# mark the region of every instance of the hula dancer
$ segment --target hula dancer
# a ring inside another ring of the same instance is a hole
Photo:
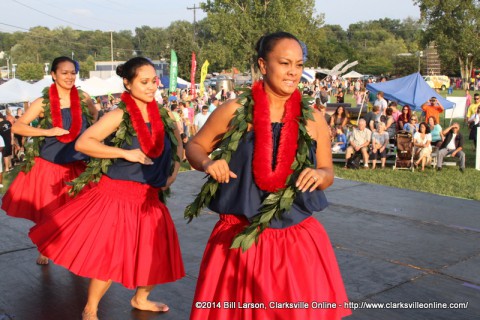
[[[187,157],[193,167],[206,172],[210,177],[197,198],[185,211],[186,218],[193,219],[204,205],[221,214],[207,244],[201,265],[190,319],[227,319],[231,320],[262,319],[338,319],[351,313],[343,304],[347,298],[335,255],[327,235],[321,224],[311,214],[323,209],[328,205],[322,190],[333,184],[333,172],[328,125],[321,114],[304,104],[297,86],[302,74],[304,58],[300,41],[291,34],[280,32],[262,37],[257,44],[258,64],[264,80],[254,83],[252,90],[241,95],[238,99],[224,104],[213,112],[202,129],[187,146]],[[219,146],[221,151],[211,159],[207,156]],[[284,303],[302,303],[290,307]],[[321,301],[328,305],[318,305]]]
[[[26,164],[11,185],[2,200],[2,208],[9,216],[28,219],[34,222],[38,223],[50,213],[70,200],[67,183],[80,175],[85,169],[88,156],[74,149],[75,142],[80,134],[85,131],[90,120],[96,115],[96,111],[90,98],[87,94],[76,89],[75,82],[78,66],[75,61],[67,57],[59,57],[52,60],[51,75],[54,82],[50,87],[44,90],[44,96],[35,100],[25,113],[17,119],[12,128],[14,134],[26,137],[33,137],[33,142],[26,146],[27,150]],[[38,264],[48,264],[48,259],[40,254],[37,260]],[[33,127],[29,124],[39,117],[40,121],[39,127]]]
[[[76,149],[94,158],[84,173],[75,182],[74,188],[88,184],[94,178],[100,179],[97,184],[54,212],[50,219],[34,227],[30,233],[30,237],[44,255],[78,275],[91,278],[87,302],[82,315],[84,320],[98,319],[97,312],[99,302],[114,280],[131,289],[137,289],[130,303],[134,308],[157,312],[165,312],[170,308],[165,304],[146,299],[156,284],[171,282],[182,278],[185,274],[176,231],[167,207],[159,200],[159,193],[174,182],[179,168],[179,158],[183,152],[178,131],[174,127],[174,123],[166,109],[160,109],[154,99],[157,78],[153,64],[147,58],[135,57],[117,68],[117,74],[122,77],[127,91],[123,93],[118,108],[106,114],[80,137],[76,145]],[[108,145],[101,142],[115,132],[115,136]]]

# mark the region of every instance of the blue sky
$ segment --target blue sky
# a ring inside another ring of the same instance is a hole
[[[172,21],[185,20],[193,22],[193,10],[187,10],[188,7],[198,6],[201,1],[189,0],[79,0],[75,1],[55,0],[0,0],[0,32],[24,31],[39,25],[51,28],[62,26],[70,26],[75,29],[88,30],[133,30],[138,26],[147,25],[153,27],[168,27]],[[317,13],[324,13],[326,24],[340,24],[345,30],[351,23],[382,18],[403,19],[408,17],[419,18],[420,14],[418,7],[413,4],[413,0],[316,0],[315,8]],[[200,10],[197,10],[197,20],[203,19],[207,15]]]

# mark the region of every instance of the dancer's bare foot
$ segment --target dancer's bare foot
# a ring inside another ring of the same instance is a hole
[[[39,255],[36,261],[37,264],[40,265],[48,265],[49,261],[48,257],[45,256],[40,253],[39,254]]]
[[[85,311],[85,309],[82,313],[82,320],[99,320],[99,318],[97,316],[96,312]]]
[[[135,308],[140,310],[156,312],[166,312],[170,309],[167,305],[160,302],[157,302],[148,300],[140,301],[133,297],[131,300],[131,306]]]

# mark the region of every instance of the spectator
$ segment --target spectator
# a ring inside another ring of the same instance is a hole
[[[421,108],[425,113],[425,119],[427,119],[427,121],[430,116],[436,117],[435,118],[438,124],[440,121],[439,115],[444,111],[444,107],[440,104],[436,97],[431,97],[429,101],[423,104]]]
[[[203,106],[202,109],[201,113],[199,113],[195,116],[194,121],[194,129],[195,135],[201,129],[206,122],[210,114],[209,111],[209,107],[207,106]]]
[[[345,152],[347,145],[347,141],[346,136],[344,132],[342,127],[339,125],[335,127],[336,133],[336,141],[333,143],[332,148],[332,152],[335,153],[342,151],[340,152]]]
[[[341,86],[339,86],[338,89],[338,91],[336,95],[335,94],[337,101],[337,103],[344,103],[344,92]]]
[[[330,127],[334,128],[335,126],[340,125],[344,128],[346,126],[349,119],[349,115],[345,110],[345,108],[341,105],[337,107],[330,120]]]
[[[187,161],[185,154],[185,148],[189,140],[189,138],[185,133],[181,133],[180,135],[183,147],[183,150],[182,161],[185,162]]]
[[[454,157],[458,157],[460,160],[460,171],[464,174],[465,166],[465,154],[463,151],[464,139],[462,135],[459,130],[460,128],[459,123],[455,122],[441,133],[446,137],[442,144],[438,153],[437,164],[437,169],[438,171],[442,170],[443,160],[444,156],[450,155]]]
[[[4,146],[2,149],[2,153],[4,164],[4,172],[8,172],[12,169],[11,165],[12,151],[12,131],[11,133],[12,123],[6,119],[8,118],[1,113],[0,114],[0,135],[4,142]],[[8,106],[7,109],[8,111]]]
[[[209,105],[208,110],[209,114],[210,114],[217,108],[219,104],[219,101],[215,96],[212,100],[211,104]]]
[[[477,113],[478,106],[479,108],[480,106],[480,94],[476,93],[474,95],[474,102],[470,104],[466,114],[466,120],[468,121],[473,115]]]
[[[380,116],[382,115],[386,115],[385,113],[388,106],[387,102],[384,98],[384,92],[380,91],[377,94],[377,99],[374,103],[374,107],[375,105],[379,106],[380,112]]]
[[[467,122],[469,118],[467,116],[468,111],[472,101],[472,98],[468,89],[466,90],[465,91],[465,96],[466,100],[465,109],[465,122]]]
[[[404,125],[403,130],[410,132],[413,136],[418,130],[418,119],[416,115],[412,115],[409,122]]]
[[[393,117],[393,111],[392,107],[389,107],[386,109],[385,130],[388,132],[390,143],[394,143],[395,142],[396,130],[396,123]]]
[[[432,138],[429,127],[425,122],[420,123],[418,131],[414,135],[413,141],[414,143],[414,153],[417,160],[414,164],[417,168],[420,162],[422,166],[420,171],[424,171],[426,162],[430,159],[430,157],[432,150],[431,144]]]
[[[476,150],[477,140],[477,128],[480,127],[480,105],[477,109],[477,112],[470,117],[468,122],[470,130],[469,139],[469,140],[473,140],[474,148],[474,150]]]
[[[373,106],[372,111],[369,112],[365,115],[364,120],[365,118],[367,128],[373,132],[375,131],[376,125],[378,122],[379,115],[380,113],[380,109],[378,105],[374,105],[376,106]]]
[[[368,160],[369,158],[368,149],[371,139],[371,134],[372,134],[370,130],[366,128],[366,124],[365,119],[360,119],[358,124],[358,128],[355,128],[352,133],[349,140],[349,145],[346,151],[346,164],[351,156],[355,153],[361,152],[363,157],[364,169],[368,169]],[[345,163],[345,169],[347,166]]]
[[[356,107],[363,107],[365,102],[366,95],[366,91],[364,87],[360,88],[354,92],[354,96],[356,103]],[[368,128],[368,124],[367,122],[367,126]],[[358,82],[354,83],[357,84]]]
[[[15,117],[13,116],[11,111],[9,107],[6,107],[5,112],[6,112],[6,116],[5,119],[10,122],[10,123],[12,127],[15,122]]]
[[[393,108],[392,109],[392,115],[395,122],[395,126],[399,118],[401,114],[402,113],[398,110],[398,106],[397,102],[393,101],[391,103],[390,101],[389,107]]]
[[[432,136],[432,141],[431,143],[432,147],[436,147],[439,148],[444,139],[444,137],[442,133],[442,127],[438,124],[433,116],[431,116],[428,120],[428,125],[430,130],[431,138]]]
[[[377,156],[380,155],[381,163],[381,168],[383,169],[385,168],[387,152],[387,148],[389,140],[389,134],[385,130],[385,123],[381,122],[377,122],[377,130],[372,135],[372,154],[373,160],[372,165],[372,169],[376,169],[376,164]]]
[[[183,133],[183,122],[179,112],[180,111],[177,104],[172,104],[170,108],[171,108],[172,114],[174,118],[175,122],[180,133]]]
[[[403,106],[402,111],[398,118],[397,123],[397,128],[400,130],[404,130],[404,128],[405,124],[409,123],[412,115],[412,112],[409,106],[408,105],[404,105],[406,106]]]

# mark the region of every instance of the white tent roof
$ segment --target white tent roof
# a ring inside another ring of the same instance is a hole
[[[18,79],[11,79],[5,83],[0,86],[0,103],[13,103],[29,101],[31,84]]]
[[[30,97],[29,101],[31,102],[38,98],[42,96],[42,93],[45,87],[50,87],[53,82],[53,81],[50,75],[48,75],[43,78],[43,79],[38,81],[31,85],[30,90]],[[75,86],[79,87],[82,85],[82,81],[77,77],[75,82]]]
[[[105,80],[110,91],[108,92],[111,93],[121,93],[126,90],[125,89],[123,83],[123,79],[120,77],[116,75],[113,76]]]
[[[341,77],[345,79],[352,78],[359,78],[363,76],[364,75],[357,72],[352,70],[352,71],[349,72],[341,76]]]

